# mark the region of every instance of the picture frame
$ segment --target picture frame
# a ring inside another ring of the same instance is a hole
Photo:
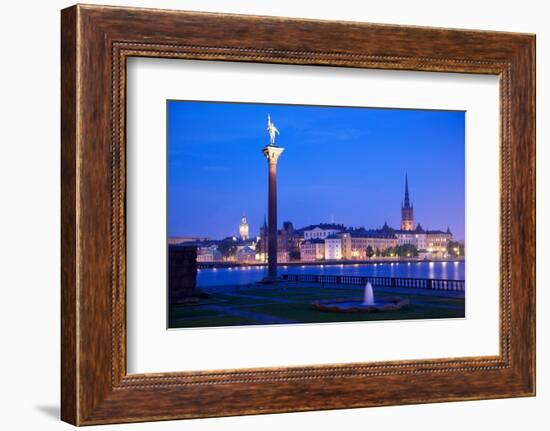
[[[83,5],[78,5],[62,10],[61,23],[61,419],[75,425],[84,425],[392,405],[527,396],[535,396],[535,35],[525,34],[401,26]],[[500,225],[500,354],[488,357],[448,357],[437,359],[262,368],[128,374],[126,364],[126,209],[126,60],[135,57],[342,67],[371,69],[488,74],[500,77],[500,219],[494,221]]]

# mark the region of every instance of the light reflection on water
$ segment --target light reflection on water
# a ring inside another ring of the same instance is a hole
[[[343,265],[339,264],[331,265],[323,265],[279,266],[279,274],[310,274],[333,275],[349,275],[415,278],[426,278],[460,280],[465,280],[465,262],[397,262],[395,263],[363,264]],[[204,286],[237,285],[254,283],[263,279],[267,274],[267,267],[243,267],[208,269],[202,269],[198,271],[197,286]]]

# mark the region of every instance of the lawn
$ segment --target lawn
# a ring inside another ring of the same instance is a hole
[[[441,318],[464,318],[464,296],[459,294],[437,291],[422,291],[411,289],[394,290],[375,288],[375,294],[377,298],[396,295],[409,300],[409,305],[402,310],[391,312],[354,313],[348,314],[316,311],[312,306],[312,302],[317,300],[350,299],[359,300],[362,296],[362,288],[358,286],[344,286],[292,283],[274,286],[266,285],[253,285],[242,287],[230,287],[226,290],[220,289],[211,293],[209,298],[195,304],[174,306],[169,309],[169,328],[234,326],[273,324],[322,323]]]

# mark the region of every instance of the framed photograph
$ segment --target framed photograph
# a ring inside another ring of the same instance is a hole
[[[297,324],[465,317],[465,251],[464,232],[465,210],[464,190],[465,111],[261,104],[170,100],[167,104],[168,183],[168,329],[273,324]],[[430,229],[415,221],[412,187],[409,192],[408,167],[418,173],[417,186],[425,191],[416,202],[425,202],[424,223],[445,228]],[[278,227],[278,212],[288,216]],[[399,224],[388,225],[387,218]]]
[[[62,398],[61,419],[76,425],[99,424],[527,396],[535,395],[535,35],[81,5],[62,10]]]

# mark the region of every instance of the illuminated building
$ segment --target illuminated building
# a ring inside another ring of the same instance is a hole
[[[427,251],[428,253],[439,252],[446,254],[448,242],[453,240],[453,236],[449,228],[445,231],[437,230],[424,230],[419,223],[413,231],[406,231],[404,230],[394,231],[399,245],[410,245],[415,246],[418,250]]]
[[[342,249],[342,255],[344,259],[351,260],[363,260],[367,258],[366,253],[367,248],[371,247],[373,251],[379,250],[381,251],[391,247],[397,246],[398,241],[393,229],[386,224],[380,229],[372,229],[368,230],[360,228],[356,229],[350,229],[340,234]]]
[[[324,239],[332,235],[336,234],[345,230],[345,226],[340,224],[326,223],[320,223],[322,224],[308,226],[302,229],[304,237],[304,240],[319,239]]]
[[[245,215],[243,215],[241,219],[241,222],[239,226],[239,233],[241,240],[248,240],[249,236],[249,226]]]
[[[286,221],[283,224],[282,229],[277,230],[277,250],[278,262],[288,263],[290,259],[290,254],[293,252],[298,254],[300,250],[301,237],[298,233],[296,236],[292,222]],[[268,254],[269,234],[266,220],[264,218],[264,225],[260,228],[259,247],[257,247],[257,260],[264,261],[268,259]]]
[[[236,256],[236,260],[241,263],[254,263],[256,259],[256,253],[255,251],[252,247],[246,246],[237,251]]]
[[[324,240],[318,239],[304,240],[300,245],[300,261],[310,262],[319,260],[323,260],[325,256],[325,244]]]
[[[211,245],[204,247],[198,247],[197,252],[197,262],[221,262],[224,258],[215,245]]]
[[[325,260],[338,260],[342,259],[342,247],[341,238],[335,234],[325,237],[324,244],[325,242]]]

